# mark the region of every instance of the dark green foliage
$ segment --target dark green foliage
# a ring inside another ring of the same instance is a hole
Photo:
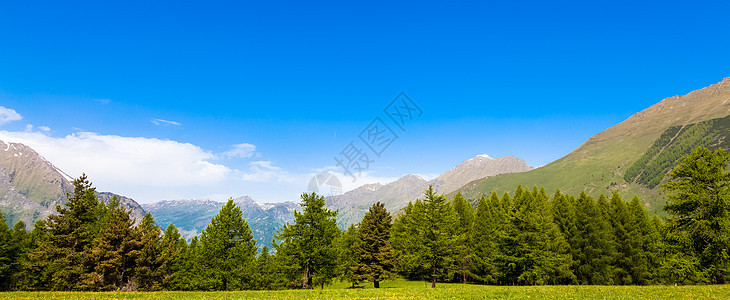
[[[725,148],[730,147],[730,116],[719,118],[683,126],[675,126],[666,130],[642,156],[627,169],[623,179],[629,182],[635,181],[652,189],[657,186],[668,172],[677,165],[677,160],[681,157],[690,154],[696,147],[706,147],[710,149]]]
[[[354,252],[357,256],[357,264],[354,271],[353,279],[358,280],[367,280],[373,282],[375,288],[380,288],[378,283],[391,277],[391,271],[393,267],[394,254],[389,241],[392,218],[385,208],[384,203],[377,202],[371,206],[369,210],[365,215],[359,225],[358,231],[358,238],[354,245]]]
[[[704,147],[699,147],[688,156],[684,157],[674,169],[668,174],[671,180],[664,187],[668,194],[668,201],[665,210],[672,215],[667,224],[667,239],[669,246],[674,248],[676,254],[668,262],[677,268],[695,273],[694,277],[700,279],[704,278],[713,283],[724,283],[729,261],[728,254],[728,248],[730,244],[730,215],[728,211],[730,204],[730,175],[727,171],[730,155],[721,149],[713,152]]]
[[[472,231],[473,251],[472,276],[476,277],[480,282],[492,284],[497,282],[498,274],[494,259],[497,253],[497,238],[502,234],[503,223],[505,219],[500,200],[495,191],[493,191],[488,201],[483,195],[478,203]]]
[[[576,273],[577,279],[580,284],[601,284],[606,285],[613,284],[613,271],[612,265],[616,256],[613,238],[612,228],[608,222],[603,216],[601,209],[592,198],[582,191],[576,204],[576,221],[577,233],[570,242],[573,253],[573,257],[577,264]]]
[[[80,289],[79,281],[84,273],[84,252],[93,240],[95,231],[99,228],[98,221],[104,214],[99,211],[100,206],[95,195],[95,190],[85,175],[83,175],[74,181],[74,195],[67,195],[68,200],[65,205],[56,207],[58,214],[49,216],[44,224],[47,232],[43,239],[37,240],[35,250],[28,254],[29,263],[28,267],[35,278],[32,286],[39,289],[64,290],[76,290]]]
[[[459,241],[457,243],[458,247],[457,251],[458,263],[458,273],[460,276],[459,280],[464,283],[467,283],[472,271],[471,271],[473,263],[473,251],[474,247],[473,242],[473,232],[472,228],[474,223],[474,211],[470,203],[463,198],[460,191],[454,196],[453,205],[454,209],[458,216],[457,231]]]
[[[436,195],[431,186],[425,191],[423,201],[418,201],[414,204],[409,204],[403,215],[399,216],[393,227],[393,247],[397,253],[399,266],[404,273],[423,277],[429,276],[434,288],[437,280],[448,278],[453,274],[458,253],[459,232],[457,231],[458,217],[456,213],[443,195]]]
[[[10,283],[13,272],[12,267],[14,260],[12,252],[12,247],[14,246],[12,243],[11,233],[5,220],[4,215],[0,210],[0,291],[7,291],[10,287]]]
[[[288,267],[289,277],[299,277],[303,288],[311,289],[315,283],[323,286],[336,276],[336,267],[337,249],[333,242],[340,231],[336,224],[336,218],[337,212],[326,209],[324,197],[313,193],[305,193],[301,195],[303,212],[295,212],[295,224],[286,224],[274,238],[280,243],[274,243],[278,255],[284,256],[283,261]]]
[[[365,279],[359,274],[354,273],[358,270],[359,258],[355,251],[356,246],[360,241],[358,231],[355,224],[351,224],[349,228],[343,232],[336,238],[335,243],[338,250],[338,276],[341,280],[345,280],[351,282],[353,287],[354,287]]]
[[[187,245],[185,239],[182,238],[177,228],[171,223],[170,223],[164,232],[160,244],[161,253],[158,260],[158,268],[155,276],[160,282],[161,289],[170,290],[176,289],[176,283],[178,280],[179,275],[182,270],[182,255]]]
[[[81,274],[80,288],[89,290],[112,291],[121,289],[130,290],[137,289],[130,280],[134,276],[135,260],[140,248],[136,231],[132,226],[134,222],[129,218],[130,211],[119,206],[119,199],[115,196],[109,202],[99,235],[93,242],[89,249],[84,252],[84,264],[89,271]]]
[[[139,239],[139,244],[140,248],[136,256],[136,265],[134,281],[136,282],[140,290],[147,291],[152,291],[162,289],[160,275],[158,271],[160,265],[161,253],[160,241],[161,229],[155,222],[151,214],[148,211],[144,216],[141,222],[136,228],[136,233]]]
[[[574,276],[570,270],[570,248],[558,227],[553,221],[552,211],[550,207],[549,198],[543,189],[524,190],[519,186],[515,193],[513,208],[505,215],[509,221],[504,228],[504,234],[500,235],[498,242],[499,252],[496,257],[496,262],[501,274],[501,282],[507,284],[524,284],[528,285],[541,284],[552,284],[563,281],[571,281]]]
[[[208,290],[236,290],[252,288],[250,282],[254,271],[256,254],[258,250],[247,222],[243,219],[241,209],[234,203],[233,199],[229,199],[227,203],[221,208],[220,212],[211,219],[211,223],[204,229],[200,238],[201,252],[200,261],[203,266],[203,286]]]

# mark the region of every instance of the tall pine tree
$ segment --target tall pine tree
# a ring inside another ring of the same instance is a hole
[[[365,215],[360,223],[358,230],[359,239],[355,246],[355,253],[358,257],[358,262],[355,273],[356,278],[368,280],[374,283],[374,287],[379,289],[379,283],[391,277],[391,271],[393,267],[393,252],[389,241],[392,218],[385,208],[384,203],[377,202],[371,206],[369,210]]]
[[[295,212],[295,223],[286,225],[280,229],[274,239],[281,242],[274,244],[278,255],[282,255],[291,268],[291,274],[299,273],[303,289],[312,289],[315,283],[322,286],[336,276],[337,259],[337,250],[333,242],[340,231],[336,224],[336,219],[337,212],[326,209],[324,197],[313,193],[303,193],[301,197],[301,204],[303,212]]]
[[[236,290],[252,288],[250,282],[254,271],[256,254],[258,250],[250,228],[243,218],[241,209],[234,203],[233,199],[229,199],[219,212],[211,219],[211,223],[203,230],[200,238],[202,263],[204,267],[204,284],[207,289],[214,290]]]

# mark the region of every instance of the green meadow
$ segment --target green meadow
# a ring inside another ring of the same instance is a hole
[[[439,283],[436,288],[431,288],[429,282],[400,280],[382,281],[380,289],[373,289],[372,284],[357,288],[349,288],[348,283],[338,283],[328,286],[323,289],[303,290],[257,291],[223,292],[60,292],[12,292],[0,293],[0,299],[173,299],[177,300],[182,299],[641,299],[645,300],[664,299],[730,299],[730,285],[659,286],[494,286],[450,283]]]

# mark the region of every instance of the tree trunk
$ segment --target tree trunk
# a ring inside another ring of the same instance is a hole
[[[309,274],[307,282],[307,289],[313,289],[313,284],[311,274]]]
[[[308,287],[307,285],[310,279],[308,278],[309,268],[307,265],[303,271],[302,283],[302,287],[303,289],[307,289]]]
[[[467,282],[467,272],[465,271],[462,272],[463,283],[466,284]]]
[[[432,266],[433,271],[432,276],[432,288],[435,288],[436,284],[436,275],[437,271],[436,270],[436,266],[434,262],[433,264],[433,268]]]
[[[379,281],[375,280],[374,283],[374,288],[379,288]]]

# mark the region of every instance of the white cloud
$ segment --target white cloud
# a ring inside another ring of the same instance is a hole
[[[46,126],[38,126],[38,129],[45,132],[49,132],[51,130],[50,127]]]
[[[181,123],[174,121],[167,120],[161,119],[152,119],[151,122],[156,125],[159,126],[171,126],[169,125],[180,126],[181,124]]]
[[[0,125],[2,125],[13,121],[17,121],[22,119],[22,116],[15,111],[15,110],[0,106]]]
[[[293,175],[279,167],[273,166],[272,161],[256,161],[249,163],[249,171],[242,174],[241,177],[244,181],[263,182],[291,182],[296,181],[299,176]]]
[[[256,146],[252,144],[246,143],[242,143],[240,144],[234,145],[232,149],[224,153],[225,156],[232,157],[249,158],[254,156],[256,148]]]
[[[377,176],[374,171],[365,171],[358,174],[356,172],[354,180],[352,175],[346,175],[339,171],[343,168],[335,166],[328,166],[319,169],[315,169],[316,173],[308,174],[307,182],[319,173],[327,173],[334,174],[339,180],[342,186],[342,192],[344,193],[352,190],[367,184],[379,183],[384,185],[399,179],[400,177]]]
[[[141,202],[161,200],[162,195],[169,195],[178,190],[217,184],[224,182],[232,172],[227,166],[209,162],[215,159],[215,155],[192,144],[160,139],[137,137],[126,137],[85,132],[79,132],[63,137],[51,137],[39,132],[16,132],[0,131],[0,140],[22,143],[32,148],[71,176],[76,178],[84,171],[101,191],[110,191],[123,194]]]

